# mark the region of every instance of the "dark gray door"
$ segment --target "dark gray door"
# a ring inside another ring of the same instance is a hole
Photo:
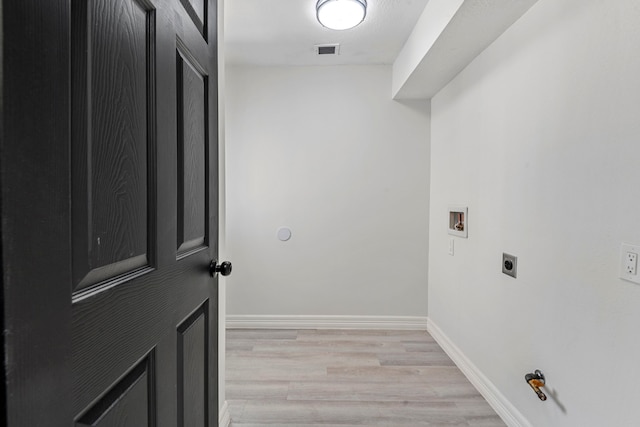
[[[2,157],[0,162],[2,197],[3,339],[5,360],[3,398],[8,426],[217,426],[217,282],[209,274],[209,262],[217,257],[218,223],[216,2],[212,0],[3,0],[2,7]]]

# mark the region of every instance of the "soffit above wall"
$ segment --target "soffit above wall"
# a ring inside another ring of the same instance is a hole
[[[431,0],[427,5],[402,50],[394,63],[393,72],[392,94],[395,99],[429,99],[448,83],[476,57],[524,14],[538,0]]]

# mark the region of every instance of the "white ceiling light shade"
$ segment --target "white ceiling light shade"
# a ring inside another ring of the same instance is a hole
[[[325,27],[336,30],[343,30],[352,28],[358,25],[364,20],[366,14],[367,0],[318,0],[316,5],[317,19]]]

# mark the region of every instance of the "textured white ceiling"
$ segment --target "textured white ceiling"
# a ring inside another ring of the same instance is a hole
[[[392,64],[415,25],[428,0],[368,0],[367,15],[364,22],[352,29],[341,31],[330,30],[321,26],[316,19],[315,12],[316,0],[227,0],[225,4],[225,47],[227,64],[278,65],[331,65],[354,64]],[[340,56],[316,56],[314,45],[340,43]]]

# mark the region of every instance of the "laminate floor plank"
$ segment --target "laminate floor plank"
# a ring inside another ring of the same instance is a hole
[[[456,366],[447,355],[442,351],[430,351],[428,352],[413,352],[391,353],[379,353],[379,363],[383,366]]]
[[[402,342],[403,348],[404,346],[405,351],[410,352],[441,352],[442,350],[436,342]]]
[[[297,341],[295,344],[288,341],[278,341],[266,342],[262,340],[254,345],[253,351],[260,352],[278,352],[284,349],[289,352],[296,352],[300,353],[307,352],[312,352],[316,353],[328,351],[338,353],[346,352],[351,353],[363,352],[367,353],[390,352],[394,353],[401,352],[406,352],[405,345],[399,342],[389,342],[357,340],[313,340]]]
[[[449,384],[458,383],[468,383],[468,380],[456,366],[374,366],[370,367],[332,367],[327,369],[327,379],[330,381],[358,381],[379,382],[390,381],[413,382],[434,384],[441,383]]]
[[[262,400],[246,402],[241,422],[250,422],[285,426],[302,424],[307,425],[344,424],[371,426],[431,426],[435,425],[450,426],[469,426],[463,415],[455,413],[456,409],[455,405],[444,402],[432,403],[423,403],[418,406],[410,406],[402,402],[383,402],[305,401],[299,401],[287,402]],[[236,427],[235,420],[233,426]]]
[[[283,330],[273,329],[227,329],[226,336],[229,339],[260,339],[264,340],[273,339],[284,339],[297,340],[299,331],[287,329]]]
[[[233,427],[303,427],[412,426],[501,427],[505,425],[493,410],[427,332],[419,331],[337,330],[229,330],[227,334],[226,383],[227,397]]]
[[[247,380],[233,381],[226,381],[226,394],[228,399],[237,400],[281,399],[286,400],[289,394],[290,382],[286,381],[263,381]]]
[[[433,400],[438,397],[437,392],[418,383],[364,383],[349,381],[351,382],[292,382],[287,396],[287,400],[297,400],[330,401],[334,400],[349,401],[360,401],[375,402],[398,401],[404,402],[413,401],[423,402]]]
[[[431,342],[435,343],[435,340],[425,331],[400,331],[378,330],[298,330],[298,341],[344,341],[387,342],[411,342],[420,343]]]
[[[241,369],[237,368],[231,368],[227,367],[227,373],[226,377],[227,381],[303,381],[312,380],[321,381],[327,379],[327,367],[320,366],[299,366],[295,367],[289,366],[264,366],[260,367],[250,366],[245,366]]]
[[[357,352],[345,352],[339,353],[329,352],[323,353],[301,352],[287,352],[285,348],[278,352],[231,352],[227,353],[227,364],[233,368],[254,367],[297,367],[358,366],[381,366],[377,353]]]

